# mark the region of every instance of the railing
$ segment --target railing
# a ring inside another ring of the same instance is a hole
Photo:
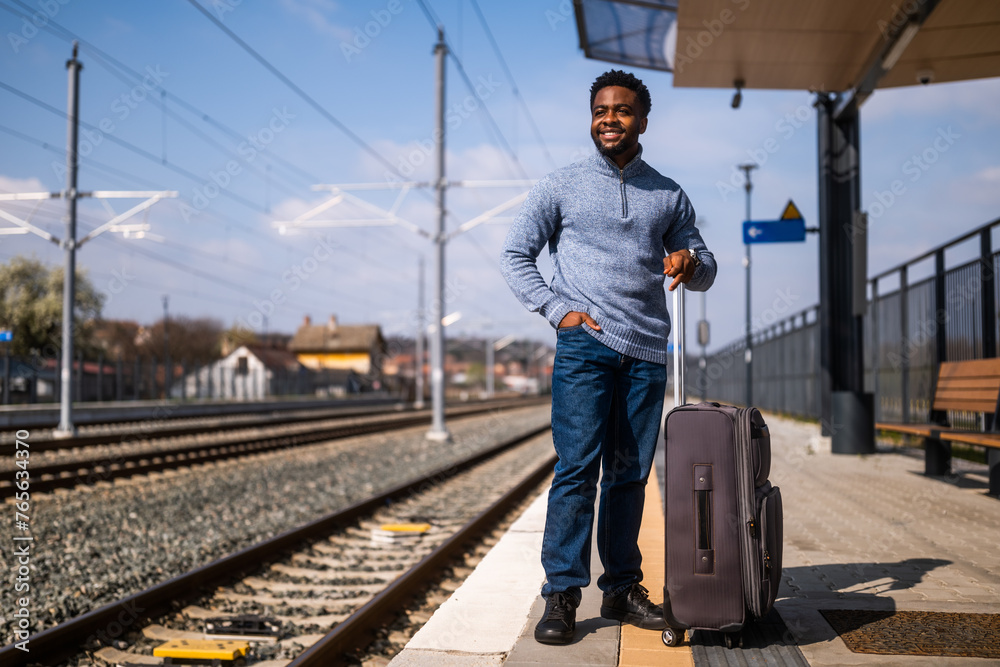
[[[1000,330],[997,317],[1000,288],[1000,252],[993,251],[993,230],[1000,225],[1000,218],[869,279],[869,300],[864,318],[865,390],[875,395],[875,420],[907,422],[928,420],[936,372],[939,362],[995,357]],[[753,332],[753,403],[760,408],[814,419],[820,417],[818,305]],[[745,344],[741,338],[702,360],[689,354],[689,369],[686,393],[740,405],[745,399]],[[979,426],[980,414],[953,415],[954,425],[970,428]]]

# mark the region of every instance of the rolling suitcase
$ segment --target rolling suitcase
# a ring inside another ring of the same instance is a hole
[[[667,626],[662,635],[663,643],[676,647],[683,639],[685,630],[714,630],[724,632],[727,648],[739,643],[743,625],[770,612],[780,583],[782,546],[782,511],[780,490],[768,481],[771,455],[769,431],[758,409],[707,403],[685,406],[683,398],[683,335],[682,296],[675,293],[674,307],[677,330],[675,337],[675,408],[667,414],[664,424],[665,450],[665,519],[666,571],[663,609]]]

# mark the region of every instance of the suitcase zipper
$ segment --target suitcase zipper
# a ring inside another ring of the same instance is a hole
[[[748,530],[741,542],[745,603],[755,618],[761,615],[760,593],[763,578],[758,564],[759,550],[758,546],[759,534],[754,518],[755,502],[753,485],[749,478],[751,463],[749,455],[749,447],[737,447],[737,471],[744,474],[737,474],[740,511],[746,519]],[[753,436],[753,424],[752,413],[755,408],[742,408],[737,415],[738,435],[742,441],[749,443]]]

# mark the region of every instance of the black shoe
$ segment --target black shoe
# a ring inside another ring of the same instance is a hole
[[[546,600],[546,608],[542,618],[535,627],[534,636],[537,642],[548,644],[567,644],[572,641],[575,629],[575,614],[577,603],[570,595],[561,592],[550,595]]]
[[[600,614],[603,618],[622,621],[644,629],[655,630],[662,630],[666,628],[662,606],[653,604],[648,598],[648,590],[639,584],[633,584],[617,595],[604,595]]]

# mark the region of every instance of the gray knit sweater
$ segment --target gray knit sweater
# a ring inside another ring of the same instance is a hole
[[[670,323],[664,286],[663,257],[682,248],[697,252],[702,263],[686,287],[700,292],[709,289],[716,275],[716,263],[695,226],[695,212],[683,189],[644,162],[640,153],[622,169],[599,153],[547,175],[533,187],[507,235],[501,258],[501,271],[515,295],[529,311],[541,313],[555,328],[569,311],[585,311],[602,327],[599,332],[583,326],[588,333],[617,352],[655,363],[665,364]],[[551,286],[547,285],[535,262],[547,242],[554,270]]]

